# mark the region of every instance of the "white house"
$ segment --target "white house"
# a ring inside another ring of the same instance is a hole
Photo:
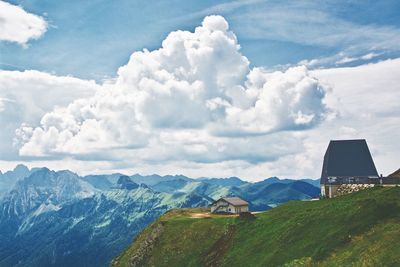
[[[249,203],[243,200],[238,197],[224,197],[214,201],[211,205],[211,213],[227,213],[238,214],[242,212],[248,212],[249,210]]]

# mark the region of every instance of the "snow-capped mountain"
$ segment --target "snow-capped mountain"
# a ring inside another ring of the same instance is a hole
[[[13,170],[2,173],[0,170],[0,198],[4,195],[10,190],[12,189],[17,182],[19,180],[30,175],[36,169],[30,170],[24,165],[20,164],[13,169]]]
[[[203,206],[208,204],[210,200],[194,194],[188,194],[176,197],[171,194],[155,191],[143,184],[139,185],[135,183],[127,176],[121,176],[115,185],[107,190],[100,190],[77,175],[69,171],[62,171],[56,172],[43,168],[18,181],[13,189],[5,195],[0,204],[0,266],[106,266],[113,257],[121,252],[123,248],[131,242],[134,235],[166,211],[174,207],[182,207]]]
[[[201,181],[182,176],[145,176],[135,175],[130,177],[121,174],[80,176],[70,171],[52,171],[46,168],[21,171],[12,189],[7,192],[0,201],[0,266],[107,266],[113,257],[119,254],[143,228],[171,208],[206,206],[216,198],[232,194],[239,195],[254,203],[253,207],[271,208],[264,202],[273,203],[275,199],[291,199],[291,193],[294,199],[310,198],[318,189],[304,182],[265,183],[261,190],[257,191],[253,183],[235,181],[235,186],[225,185],[227,181],[219,183],[216,179]],[[280,189],[273,195],[268,188],[268,183]],[[261,207],[260,203],[266,204]]]

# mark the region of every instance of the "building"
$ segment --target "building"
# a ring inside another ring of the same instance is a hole
[[[391,186],[400,184],[400,178],[386,177],[379,176],[367,144],[365,139],[361,139],[359,140],[334,140],[330,142],[325,154],[324,159],[320,182],[321,186],[321,196],[330,198],[347,193],[353,192],[362,189],[375,186],[376,185]]]
[[[389,175],[388,177],[395,178],[400,178],[400,169],[398,169],[398,170]]]
[[[214,201],[211,205],[211,213],[225,213],[238,214],[242,212],[248,212],[249,210],[249,203],[245,201],[238,197],[224,197]]]

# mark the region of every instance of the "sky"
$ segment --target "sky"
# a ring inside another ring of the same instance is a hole
[[[399,168],[400,112],[400,1],[262,1],[258,0],[224,1],[68,1],[33,0],[29,1],[0,1],[0,165],[3,172],[22,162],[30,167],[45,166],[55,169],[70,169],[80,174],[121,172],[129,174],[182,174],[194,177],[223,177],[236,176],[252,181],[274,176],[289,178],[319,178],[324,153],[330,140],[366,138],[379,173],[386,175]]]

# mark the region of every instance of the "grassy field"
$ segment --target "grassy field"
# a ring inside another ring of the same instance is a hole
[[[306,202],[294,201],[269,211],[257,214],[255,219],[243,219],[238,217],[215,215],[204,218],[193,218],[193,214],[205,213],[200,209],[178,209],[168,212],[139,235],[133,245],[113,262],[114,266],[400,266],[400,188],[374,188],[337,198]]]

